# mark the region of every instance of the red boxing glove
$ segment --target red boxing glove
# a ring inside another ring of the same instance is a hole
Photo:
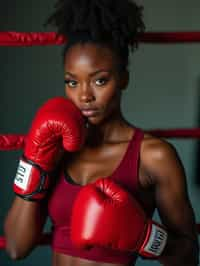
[[[29,133],[28,133],[24,150],[24,154],[19,163],[16,176],[14,182],[14,192],[23,198],[29,200],[38,200],[44,198],[49,185],[49,176],[63,155],[64,149],[70,152],[78,151],[84,142],[85,134],[85,126],[84,119],[79,109],[70,101],[62,97],[55,97],[55,98],[48,100],[38,111],[32,123]]]
[[[73,207],[71,225],[71,238],[74,244],[80,248],[87,248],[96,245],[126,251],[135,252],[144,257],[151,258],[157,258],[162,253],[167,241],[167,233],[162,226],[147,218],[146,214],[136,200],[125,190],[108,178],[102,178],[91,184],[84,186],[79,193],[76,199]]]

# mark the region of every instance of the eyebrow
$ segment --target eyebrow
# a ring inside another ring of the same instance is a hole
[[[113,71],[109,70],[101,69],[99,70],[98,70],[90,74],[89,75],[89,76],[93,76],[99,73],[104,72],[110,73]],[[73,77],[76,77],[76,75],[67,71],[66,70],[65,75],[69,75]]]

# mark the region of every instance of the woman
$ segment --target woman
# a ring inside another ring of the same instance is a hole
[[[91,184],[103,177],[111,179],[132,195],[140,205],[146,216],[151,218],[156,207],[168,236],[162,255],[153,257],[165,266],[188,265],[193,266],[198,265],[198,244],[193,210],[188,196],[184,169],[174,148],[169,143],[148,134],[126,121],[121,111],[120,103],[123,90],[127,87],[129,76],[128,68],[129,48],[137,48],[137,35],[145,30],[142,18],[142,9],[133,2],[126,0],[111,1],[107,0],[74,0],[64,1],[60,0],[55,7],[55,12],[46,23],[56,25],[59,32],[70,38],[63,51],[64,63],[65,91],[68,101],[58,98],[51,100],[41,107],[31,127],[26,144],[23,158],[21,159],[14,185],[14,190],[17,195],[9,211],[5,221],[5,234],[7,242],[7,251],[13,259],[25,258],[38,243],[48,214],[50,215],[53,225],[52,239],[53,265],[57,266],[76,265],[87,266],[91,265],[98,266],[135,264],[139,252],[124,251],[113,249],[109,246],[99,245],[94,245],[89,249],[81,248],[74,245],[70,236],[70,231],[72,227],[71,218],[74,202],[78,194],[87,184]],[[70,151],[69,128],[78,139],[80,143]],[[46,140],[50,130],[45,122],[54,119],[53,134],[50,145]],[[28,180],[28,188],[24,188],[25,177],[21,182],[22,171],[29,172],[24,174]],[[54,138],[58,132],[64,139],[63,144],[66,150],[64,154],[60,138]],[[59,169],[58,174],[50,175],[55,169]],[[45,176],[42,185],[39,179]],[[35,183],[43,188],[38,190]],[[73,119],[80,122],[74,124]],[[81,136],[86,136],[84,141]],[[132,235],[133,231],[126,234]],[[84,129],[85,121],[87,129]],[[43,131],[45,123],[45,134]],[[38,128],[40,133],[38,138]],[[71,113],[73,117],[71,122]]]

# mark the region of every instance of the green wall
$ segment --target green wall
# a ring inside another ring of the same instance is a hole
[[[195,127],[199,126],[200,67],[200,44],[152,45],[142,44],[139,49],[131,59],[131,78],[129,88],[124,92],[123,109],[127,118],[134,124],[143,128],[168,128]],[[64,90],[61,56],[61,47],[45,47],[12,48],[0,47],[0,76],[1,80],[0,87],[0,133],[26,133],[36,110],[46,99],[58,95],[64,95]],[[146,0],[140,1],[145,7],[145,20],[148,31],[200,31],[200,19],[199,14],[200,2],[196,0],[181,0],[175,1]],[[0,16],[0,31],[46,31],[42,26],[45,19],[52,10],[54,0],[34,0],[24,1],[7,0],[6,2],[1,1]],[[3,220],[14,196],[12,190],[12,184],[21,151],[16,152],[0,152],[1,165],[0,176],[1,180],[0,193],[0,235],[3,235]],[[170,140],[177,148],[186,170],[189,192],[197,219],[200,223],[199,193],[200,189],[195,184],[197,157],[197,140]],[[6,266],[19,265],[44,265],[50,265],[51,254],[48,247],[38,247],[29,257],[22,261],[12,262],[7,256],[4,251],[0,251],[0,265]],[[137,266],[154,265],[159,265],[155,262],[146,262],[139,260]]]

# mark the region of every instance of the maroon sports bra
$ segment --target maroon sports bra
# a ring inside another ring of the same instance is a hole
[[[51,246],[53,251],[60,253],[95,261],[99,262],[118,263],[127,264],[131,263],[133,266],[136,259],[137,255],[130,252],[125,252],[113,250],[109,248],[94,247],[89,250],[77,249],[72,243],[70,239],[70,220],[73,203],[77,194],[81,188],[81,185],[75,183],[69,175],[63,171],[62,171],[58,182],[49,200],[48,208],[50,217],[53,225],[52,238]],[[140,149],[141,144],[144,134],[140,129],[136,129],[132,138],[128,145],[127,149],[123,158],[118,166],[114,171],[110,178],[118,182],[123,187],[135,195],[137,195],[138,185],[138,169]]]

